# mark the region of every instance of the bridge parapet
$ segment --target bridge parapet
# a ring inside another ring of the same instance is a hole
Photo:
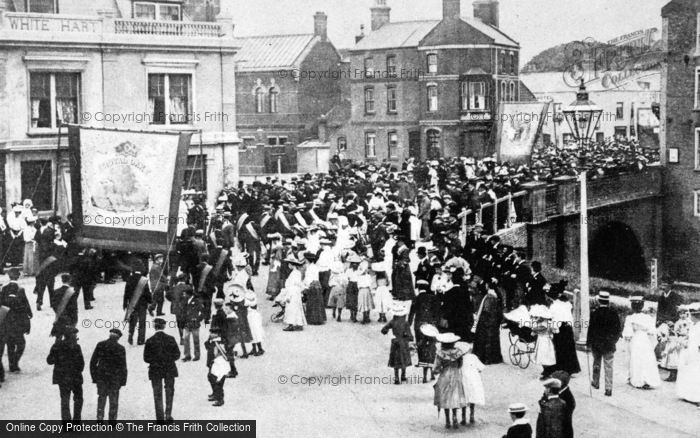
[[[640,172],[629,173],[589,180],[588,185],[588,205],[589,209],[597,208],[652,197],[660,196],[662,192],[662,166],[654,165]],[[528,192],[528,201],[524,207],[528,210],[524,216],[532,223],[542,223],[553,217],[576,214],[580,212],[580,185],[577,177],[558,177],[550,184],[539,182],[525,183],[522,188]]]

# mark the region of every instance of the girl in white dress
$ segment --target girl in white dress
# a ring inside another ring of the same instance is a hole
[[[254,291],[246,291],[245,300],[245,305],[248,307],[247,316],[252,338],[252,356],[259,356],[265,353],[262,347],[262,343],[264,339],[264,331],[262,322],[262,318],[258,310],[257,296]]]
[[[482,371],[485,369],[485,365],[479,360],[477,356],[472,353],[473,348],[473,344],[461,343],[457,343],[454,347],[467,352],[462,358],[463,362],[461,370],[466,399],[470,410],[470,415],[469,424],[475,423],[475,405],[485,406],[485,393],[481,376]]]
[[[390,290],[388,286],[388,281],[386,271],[386,266],[384,262],[372,263],[371,269],[375,274],[376,287],[373,292],[376,309],[379,314],[378,322],[388,322],[386,316],[393,303],[393,298]]]
[[[644,305],[643,297],[635,296],[630,299],[633,313],[626,318],[623,332],[623,336],[628,343],[629,365],[629,383],[636,388],[649,389],[660,386],[660,378],[654,348],[656,344],[656,326],[654,318],[642,312]]]
[[[681,399],[696,404],[700,409],[700,303],[696,303],[687,307],[690,311],[694,325],[690,328],[686,346],[680,354],[676,387],[677,394]]]
[[[553,336],[558,330],[556,326],[552,323],[552,316],[550,311],[546,306],[540,305],[533,305],[530,311],[530,316],[534,322],[532,328],[533,332],[537,334],[537,339],[535,355],[535,363],[543,367],[541,378],[543,380],[549,377],[554,370],[556,363],[556,356],[553,341]]]
[[[285,282],[285,286],[276,300],[285,304],[285,309],[284,322],[289,325],[283,331],[299,331],[303,330],[303,326],[307,324],[304,311],[302,297],[302,293],[304,289],[303,272],[303,263],[290,254],[285,260],[292,269],[292,271]]]

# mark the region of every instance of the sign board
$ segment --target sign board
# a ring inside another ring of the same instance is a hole
[[[76,234],[78,243],[83,246],[101,248],[145,252],[160,252],[169,250],[180,219],[179,210],[181,189],[191,133],[138,132],[85,128],[78,126],[69,126],[69,147],[71,158],[71,184],[73,213],[76,220]]]
[[[499,112],[497,116],[497,129],[496,148],[500,162],[521,163],[529,162],[533,147],[541,131],[544,122],[548,115],[549,102],[502,102],[499,107]]]

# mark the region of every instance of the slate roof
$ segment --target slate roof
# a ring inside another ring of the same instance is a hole
[[[320,39],[313,34],[297,34],[295,35],[277,35],[242,37],[234,38],[234,45],[240,48],[236,56],[241,62],[238,67],[239,71],[254,71],[271,70],[295,67],[302,56],[310,46]]]

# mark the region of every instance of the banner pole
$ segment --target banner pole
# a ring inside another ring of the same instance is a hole
[[[57,141],[56,158],[56,166],[54,188],[54,205],[53,212],[54,216],[56,216],[58,211],[58,192],[60,169],[60,158],[61,136],[61,132],[64,124],[60,121],[58,129]]]

